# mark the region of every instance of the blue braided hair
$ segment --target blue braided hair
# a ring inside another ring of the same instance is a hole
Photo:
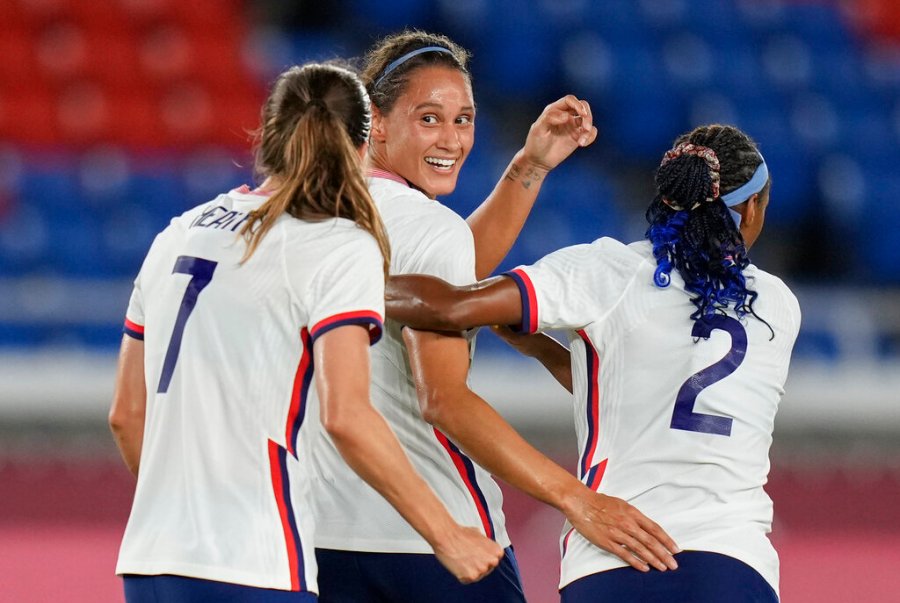
[[[644,236],[651,242],[657,265],[653,276],[656,287],[664,288],[670,284],[672,270],[676,269],[682,277],[696,309],[691,315],[692,320],[708,319],[733,307],[739,317],[750,314],[763,321],[753,310],[753,304],[759,294],[749,289],[743,272],[750,262],[743,238],[720,195],[736,189],[751,178],[762,159],[754,143],[746,134],[731,126],[714,125],[701,127],[678,138],[673,149],[667,152],[656,174],[657,195],[646,211],[649,227]]]

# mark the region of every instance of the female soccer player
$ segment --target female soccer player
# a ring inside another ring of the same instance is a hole
[[[367,190],[361,167],[371,123],[369,99],[358,77],[336,66],[311,65],[291,68],[280,76],[263,109],[256,168],[267,177],[256,191],[243,186],[179,216],[155,240],[137,278],[127,314],[110,423],[125,462],[139,479],[117,566],[129,602],[313,601],[317,592],[310,477],[311,440],[317,430],[316,412],[342,457],[372,487],[382,494],[434,549],[435,556],[460,581],[476,581],[499,563],[503,549],[472,529],[459,526],[412,467],[386,424],[368,401],[369,343],[381,337],[384,279],[390,251],[383,226]]]
[[[452,601],[522,601],[524,596],[504,523],[500,491],[491,474],[562,510],[574,525],[590,539],[639,567],[665,569],[675,545],[655,524],[622,501],[599,495],[527,444],[490,406],[468,389],[469,343],[461,334],[416,333],[411,335],[423,350],[414,380],[399,324],[387,324],[385,339],[373,349],[372,397],[405,448],[416,468],[461,524],[477,527],[508,550],[498,570],[476,585],[461,586],[438,565],[425,541],[376,493],[349,472],[326,439],[314,457],[319,477],[317,540],[323,602],[402,601],[406,603]],[[383,40],[368,54],[363,75],[373,102],[373,124],[370,139],[371,176],[369,186],[390,237],[392,249],[391,274],[428,272],[458,284],[468,284],[490,273],[509,249],[533,204],[544,175],[579,147],[590,143],[596,135],[587,103],[570,96],[548,106],[529,132],[528,139],[485,204],[467,222],[433,199],[453,191],[460,169],[473,145],[475,110],[465,51],[443,36],[408,31]]]
[[[647,240],[626,245],[608,238],[554,252],[535,264],[468,288],[454,288],[429,277],[404,277],[388,282],[387,315],[417,328],[461,329],[483,324],[518,325],[529,334],[547,329],[568,329],[572,363],[565,349],[546,338],[516,344],[536,356],[574,392],[580,476],[590,487],[624,499],[654,517],[682,547],[676,572],[639,573],[569,529],[562,534],[562,602],[770,602],[778,600],[778,557],[767,537],[772,521],[772,503],[765,492],[774,420],[800,321],[798,301],[782,281],[751,264],[747,252],[762,231],[770,188],[767,166],[751,138],[732,126],[710,125],[681,136],[662,161],[656,176],[658,193],[647,211]]]

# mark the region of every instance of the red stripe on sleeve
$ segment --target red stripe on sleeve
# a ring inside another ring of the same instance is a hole
[[[330,330],[341,326],[353,324],[365,325],[369,325],[369,329],[370,343],[374,344],[380,339],[383,328],[383,319],[378,313],[370,310],[360,310],[336,314],[321,320],[310,329],[311,340],[313,341],[323,334]]]

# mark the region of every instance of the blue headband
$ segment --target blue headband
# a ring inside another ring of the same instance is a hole
[[[729,209],[736,226],[740,227],[741,219],[741,215],[730,208],[743,202],[753,195],[759,193],[765,186],[769,178],[769,174],[767,166],[764,159],[760,153],[762,162],[757,168],[750,180],[743,185],[733,191],[721,196],[722,200]]]
[[[408,60],[414,57],[427,52],[438,52],[442,53],[453,54],[449,49],[442,47],[434,46],[430,46],[417,49],[406,54],[400,57],[389,64],[375,81],[373,85],[373,88],[377,87],[381,81],[385,79],[391,72]]]

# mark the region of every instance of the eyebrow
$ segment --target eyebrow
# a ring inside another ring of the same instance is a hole
[[[442,104],[434,102],[426,102],[418,105],[412,109],[416,112],[420,111],[420,110],[429,108],[442,109],[445,107]],[[465,106],[461,108],[461,112],[475,112],[475,106]]]

